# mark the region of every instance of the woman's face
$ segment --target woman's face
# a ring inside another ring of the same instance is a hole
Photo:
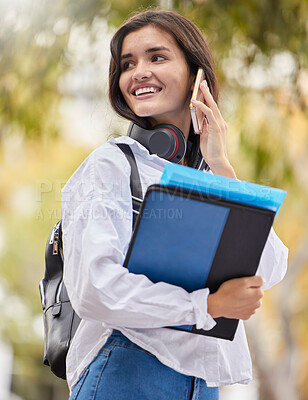
[[[130,33],[124,38],[121,55],[121,73],[119,81],[120,89],[130,109],[139,117],[150,117],[151,124],[168,123],[178,126],[184,133],[188,135],[190,123],[189,103],[194,79],[190,71],[184,55],[171,35],[167,32],[153,26],[149,25]]]

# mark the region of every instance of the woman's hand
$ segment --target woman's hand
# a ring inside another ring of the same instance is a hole
[[[200,101],[194,100],[192,101],[192,105],[201,111],[205,115],[201,129],[200,138],[200,146],[201,152],[205,160],[214,174],[224,175],[232,178],[236,178],[235,173],[228,159],[227,152],[227,132],[228,128],[226,123],[222,117],[218,107],[211,94],[207,86],[206,80],[199,85],[204,97],[204,103]]]
[[[265,282],[261,276],[250,276],[252,277],[247,277],[232,279],[224,282],[215,293],[208,295],[208,313],[214,318],[222,317],[246,320],[250,318],[250,316],[254,314],[261,305],[261,300],[264,294],[262,288]]]

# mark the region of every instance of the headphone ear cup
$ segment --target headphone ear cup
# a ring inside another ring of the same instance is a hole
[[[171,132],[164,128],[158,128],[160,129],[155,129],[151,131],[150,135],[148,137],[148,145],[151,152],[165,159],[169,159],[170,155],[172,155],[175,149],[176,145],[175,140]]]
[[[153,127],[153,131],[159,132],[163,132],[169,139],[173,146],[169,146],[168,151],[163,158],[175,163],[179,163],[183,158],[185,156],[187,145],[186,139],[184,135],[180,129],[173,125],[169,124],[160,124]]]

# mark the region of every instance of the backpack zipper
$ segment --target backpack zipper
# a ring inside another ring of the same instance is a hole
[[[53,255],[57,255],[58,254],[59,240],[59,228],[61,221],[58,221],[58,222],[54,227],[51,233],[50,240],[49,239],[49,244],[53,245]]]
[[[54,234],[53,247],[53,255],[57,255],[58,254],[58,250],[59,236],[59,230],[57,229]]]

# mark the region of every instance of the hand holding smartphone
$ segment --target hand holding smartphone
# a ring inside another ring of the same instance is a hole
[[[200,89],[200,85],[203,80],[205,80],[205,76],[204,72],[202,68],[199,68],[196,77],[194,85],[194,87],[191,99],[192,100],[204,101],[204,98],[202,93]],[[197,109],[191,103],[190,105],[190,111],[194,130],[195,134],[200,134],[203,120],[204,117],[201,111]]]

